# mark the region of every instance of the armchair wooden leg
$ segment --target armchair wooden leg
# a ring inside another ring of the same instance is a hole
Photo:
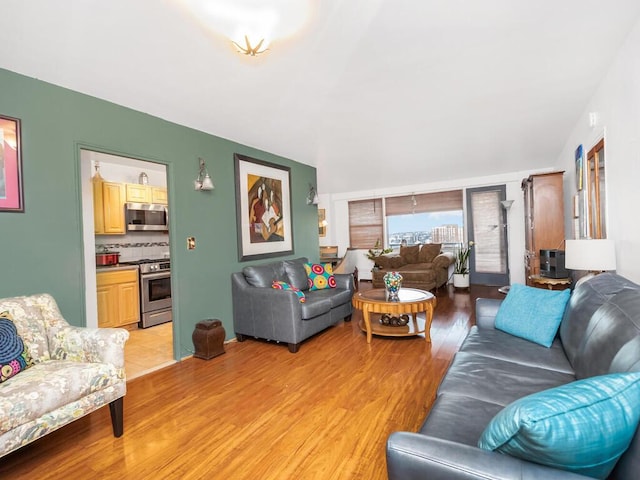
[[[288,348],[291,354],[292,353],[297,353],[299,349],[300,345],[300,343],[295,344],[293,343],[288,343]]]
[[[125,397],[121,397],[108,404],[110,411],[114,435],[117,439],[123,435],[123,398]]]
[[[246,336],[242,334],[236,333],[236,340],[239,342],[244,342],[246,340]]]
[[[344,318],[344,322],[350,322],[352,318],[352,314],[350,314]]]

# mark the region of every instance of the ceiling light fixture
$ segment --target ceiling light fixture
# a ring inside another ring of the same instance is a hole
[[[317,8],[317,2],[313,0],[229,0],[206,1],[202,0],[176,0],[190,14],[209,31],[219,34],[229,40],[227,44],[239,53],[251,57],[255,57],[267,50],[271,42],[284,41],[293,37],[303,30]]]
[[[265,40],[264,38],[259,41],[255,47],[252,47],[249,37],[246,34],[244,37],[246,47],[243,47],[236,42],[232,40],[232,44],[236,47],[239,52],[249,56],[255,56],[259,54],[263,53],[269,49],[266,47],[261,49],[262,46]]]

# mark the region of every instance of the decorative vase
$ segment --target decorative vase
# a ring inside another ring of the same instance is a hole
[[[469,286],[469,275],[467,274],[455,274],[454,272],[453,277],[453,283],[455,288],[468,288]]]
[[[385,289],[387,294],[387,301],[399,301],[399,297],[398,293],[401,287],[403,276],[398,272],[388,272],[383,276],[383,280],[385,285]]]

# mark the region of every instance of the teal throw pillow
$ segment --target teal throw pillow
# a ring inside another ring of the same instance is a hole
[[[300,303],[305,303],[306,299],[305,294],[297,288],[292,286],[288,283],[281,281],[276,281],[274,280],[272,284],[272,288],[282,290],[290,290],[294,292],[297,296]]]
[[[640,372],[599,376],[577,381],[524,397],[510,404],[497,414],[485,429],[478,443],[479,448],[495,451],[547,466],[574,472],[591,477],[604,479],[610,474],[619,458],[631,443],[640,419]]]
[[[510,334],[542,345],[546,347],[550,347],[560,325],[570,294],[570,290],[555,291],[530,287],[520,284],[512,284],[509,292],[499,308],[495,321],[495,328]]]

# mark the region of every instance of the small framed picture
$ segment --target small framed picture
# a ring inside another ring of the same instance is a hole
[[[576,179],[576,187],[579,192],[583,189],[584,169],[584,157],[583,146],[579,145],[575,152],[575,157]]]

